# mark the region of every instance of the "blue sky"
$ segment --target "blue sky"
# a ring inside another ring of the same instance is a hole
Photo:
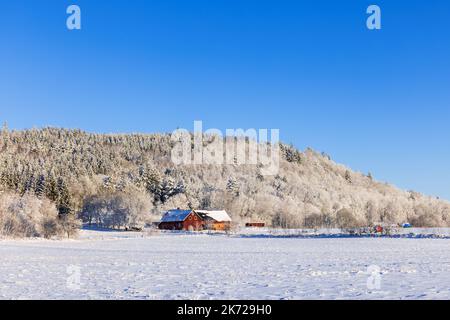
[[[450,2],[446,0],[373,1],[355,0],[336,1],[192,0],[188,1],[164,0],[103,1],[97,0],[13,0],[0,3],[0,121],[7,121],[12,129],[48,126],[79,128],[94,132],[170,132],[178,127],[193,129],[193,120],[203,120],[205,128],[279,128],[282,140],[303,149],[308,146],[331,155],[334,160],[363,172],[371,171],[376,179],[390,182],[400,187],[450,199],[450,146],[449,142],[450,98]],[[69,31],[66,27],[66,7],[71,4],[80,5],[82,12],[82,31]],[[366,8],[371,4],[380,5],[382,12],[382,31],[369,31],[366,27]]]

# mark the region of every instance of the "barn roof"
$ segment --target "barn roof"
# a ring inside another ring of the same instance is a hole
[[[161,221],[162,222],[183,222],[189,215],[192,211],[193,210],[180,210],[176,209],[178,210],[170,210],[166,212],[165,213],[162,218]]]
[[[217,210],[213,211],[207,210],[196,210],[194,211],[202,215],[206,215],[208,217],[213,219],[218,222],[230,222],[232,221],[230,217],[225,210]]]

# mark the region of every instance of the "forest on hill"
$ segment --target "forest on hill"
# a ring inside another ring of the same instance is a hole
[[[408,222],[416,226],[450,226],[450,202],[411,191],[404,191],[386,183],[378,182],[369,174],[358,173],[333,161],[328,155],[309,149],[302,152],[289,145],[280,144],[281,156],[279,172],[274,176],[261,175],[257,165],[175,165],[171,160],[172,143],[170,134],[97,134],[76,130],[49,128],[12,131],[5,126],[0,133],[0,235],[36,236],[69,235],[80,226],[80,220],[115,228],[141,226],[147,222],[157,220],[164,210],[177,208],[226,209],[235,222],[262,221],[271,226],[288,228],[309,227],[342,227],[369,226],[379,223],[398,224]]]

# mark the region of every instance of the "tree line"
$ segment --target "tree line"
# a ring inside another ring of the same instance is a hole
[[[358,173],[334,162],[329,155],[309,149],[302,152],[290,145],[280,144],[282,156],[279,173],[274,176],[261,176],[257,165],[199,165],[175,166],[170,159],[172,145],[169,134],[100,134],[57,128],[48,128],[13,131],[4,126],[0,133],[0,209],[0,234],[17,234],[30,236],[71,234],[70,226],[75,232],[81,221],[116,228],[138,228],[153,220],[157,220],[164,209],[179,208],[225,209],[231,214],[235,222],[262,221],[272,226],[290,228],[299,227],[368,226],[378,223],[397,223],[410,222],[417,226],[450,226],[450,206],[448,202],[414,192],[400,190],[388,184],[376,181],[371,174]],[[19,228],[19,221],[33,221],[34,228]],[[32,212],[41,216],[36,218],[23,212]],[[11,217],[16,217],[16,224],[11,222]]]

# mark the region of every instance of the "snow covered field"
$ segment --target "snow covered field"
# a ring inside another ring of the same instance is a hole
[[[139,233],[83,231],[80,240],[51,241],[41,240],[0,240],[0,299],[347,299],[450,299],[450,239],[338,238],[308,239],[251,237],[245,238],[237,236],[164,234],[144,235]]]

